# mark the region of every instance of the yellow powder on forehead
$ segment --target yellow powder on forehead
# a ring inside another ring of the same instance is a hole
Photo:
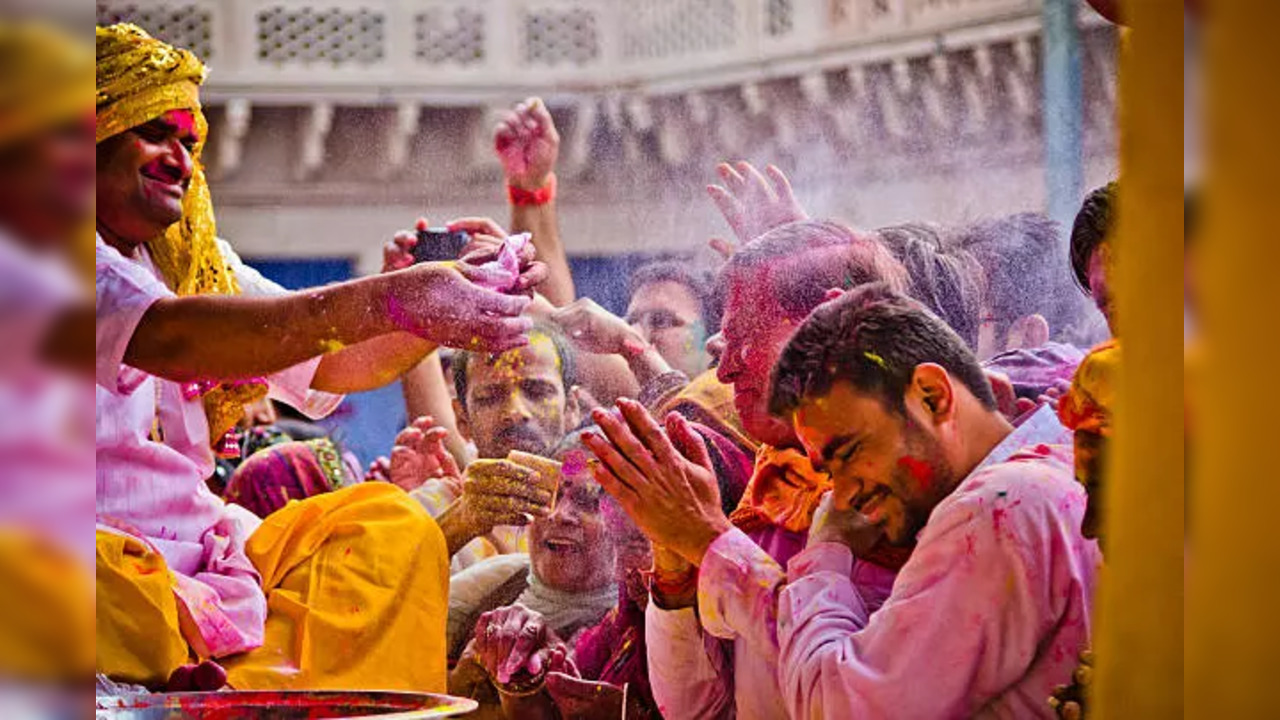
[[[529,360],[525,355],[525,351],[539,352],[549,348],[553,359],[553,365],[557,372],[562,372],[563,361],[557,349],[549,336],[536,332],[530,334],[529,345],[522,348],[516,348],[506,351],[499,355],[491,357],[488,364],[496,371],[506,374],[514,374],[524,369]]]

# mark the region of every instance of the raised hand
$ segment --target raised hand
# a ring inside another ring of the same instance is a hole
[[[490,460],[482,459],[473,461],[466,467],[461,496],[440,514],[437,520],[445,536],[451,555],[476,537],[488,534],[497,526],[511,525],[524,526],[534,518],[549,514],[553,494],[546,484],[541,483],[537,471],[507,460]]]
[[[554,311],[550,316],[550,320],[561,328],[577,347],[587,352],[599,354],[619,354],[627,356],[642,352],[649,344],[625,321],[606,310],[591,299],[584,297]]]
[[[542,615],[518,603],[481,614],[475,629],[474,657],[498,686],[507,685],[515,677],[540,678],[546,672],[550,653],[553,648],[563,647],[563,643],[547,626]]]
[[[748,162],[743,161],[733,165],[722,163],[716,167],[724,185],[707,185],[707,192],[737,237],[739,245],[746,243],[775,227],[794,221],[808,219],[808,215],[796,199],[786,176],[774,165],[767,166],[763,175]],[[732,253],[734,245],[718,238],[711,241],[712,248],[725,257]]]
[[[560,137],[549,112],[540,98],[531,97],[515,106],[497,125],[494,132],[494,144],[496,153],[503,167],[507,182],[514,187],[530,190],[535,190],[545,185],[551,172],[555,169],[560,147]]]
[[[592,466],[594,477],[620,504],[636,524],[652,542],[678,554],[693,565],[699,565],[708,546],[722,533],[731,527],[721,508],[718,485],[708,452],[702,439],[682,416],[672,413],[667,416],[664,429],[638,402],[621,398],[618,403],[619,415],[598,408],[592,416],[607,437],[591,433],[584,435],[584,442],[600,462]]]
[[[407,491],[411,491],[429,480],[438,479],[448,484],[457,492],[461,492],[462,474],[453,457],[443,445],[449,434],[447,429],[436,425],[433,417],[423,416],[416,419],[396,436],[387,470],[387,480]]]

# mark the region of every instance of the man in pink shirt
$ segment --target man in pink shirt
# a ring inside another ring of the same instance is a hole
[[[836,486],[825,514],[813,524],[807,549],[788,563],[788,584],[779,596],[780,677],[791,717],[851,716],[856,717],[1053,717],[1046,699],[1054,686],[1069,679],[1078,653],[1089,642],[1090,606],[1100,553],[1079,531],[1085,499],[1074,479],[1068,449],[1029,443],[1027,424],[1014,430],[995,408],[994,398],[975,358],[943,323],[908,300],[878,287],[857,290],[817,309],[792,337],[775,370],[769,407],[775,415],[791,418],[811,458],[831,473]],[[879,531],[898,544],[916,540],[916,550],[897,578],[891,595],[873,616],[849,579],[852,555]]]
[[[679,418],[668,417],[665,430],[631,403],[620,403],[621,417],[596,414],[610,442],[597,444],[598,478],[651,538],[700,567],[698,605],[705,628],[738,633],[745,653],[778,653],[778,676],[786,712],[794,717],[941,717],[1050,715],[1046,701],[1052,687],[1069,677],[1076,654],[1088,640],[1089,604],[1099,552],[1078,533],[1084,497],[1071,478],[1069,456],[1040,441],[1062,433],[1046,408],[1015,429],[998,413],[986,378],[963,342],[937,318],[882,288],[866,288],[818,308],[801,327],[778,362],[782,386],[771,393],[771,408],[791,419],[814,465],[831,473],[836,487],[816,513],[807,549],[790,560],[785,578],[777,564],[716,512],[702,449]],[[859,585],[854,560],[882,535],[898,545],[918,542],[878,612]],[[715,696],[705,672],[693,665],[687,693],[676,702],[695,703]],[[739,708],[743,697],[770,691],[760,685],[737,692]]]

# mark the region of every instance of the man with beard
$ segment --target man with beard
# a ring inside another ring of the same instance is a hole
[[[778,362],[771,386],[770,409],[777,417],[790,418],[811,459],[831,473],[836,487],[811,530],[807,549],[788,563],[788,584],[777,597],[781,680],[790,716],[923,717],[1053,717],[1045,698],[1054,685],[1070,678],[1077,652],[1089,642],[1090,607],[1100,552],[1079,532],[1085,497],[1074,481],[1066,447],[1036,444],[1028,422],[1015,429],[997,410],[992,392],[974,356],[945,324],[908,299],[875,286],[848,294],[815,310],[791,339]],[[893,544],[917,543],[874,619],[850,577],[853,559],[880,529]],[[691,560],[697,558],[697,541],[683,545]]]
[[[461,473],[438,442],[433,453],[443,476],[429,480],[410,492],[443,527],[452,559],[452,568],[455,573],[493,555],[527,551],[523,526],[549,512],[550,497],[538,485],[535,469],[508,459],[513,451],[546,456],[580,423],[575,382],[575,359],[572,349],[556,327],[540,322],[529,333],[529,345],[497,354],[458,352],[452,361],[456,395],[453,405],[460,434],[476,446],[477,456]]]

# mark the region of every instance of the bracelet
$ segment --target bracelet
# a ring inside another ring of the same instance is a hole
[[[507,188],[508,197],[510,204],[518,206],[539,206],[547,204],[555,198],[557,186],[557,178],[553,172],[548,174],[546,182],[536,190],[529,190],[514,186],[508,183]]]

